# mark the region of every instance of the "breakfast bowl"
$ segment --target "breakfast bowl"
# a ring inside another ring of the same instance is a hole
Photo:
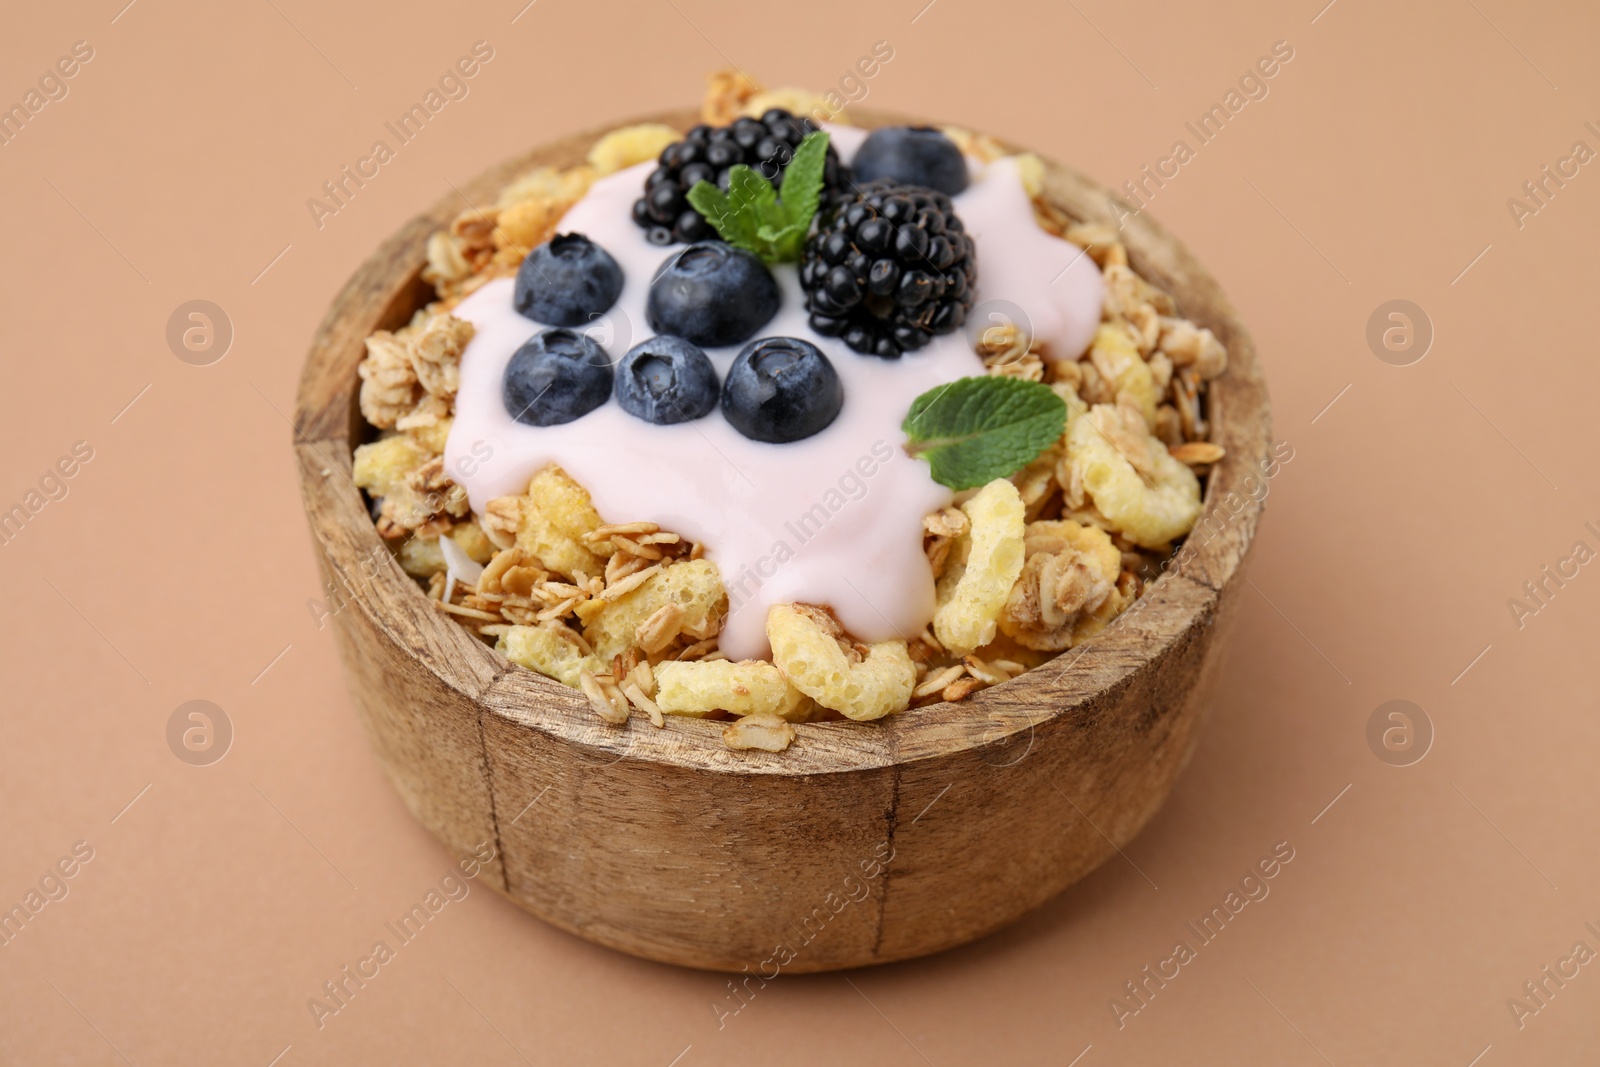
[[[1068,166],[1043,162],[1041,199],[1066,220],[1115,228],[1131,269],[1162,290],[1227,349],[1227,371],[1207,384],[1205,432],[1211,451],[1194,526],[1130,606],[1098,632],[1023,672],[873,721],[795,721],[782,751],[729,746],[726,721],[685,715],[605,721],[585,692],[514,663],[462,625],[404,569],[378,532],[352,457],[375,433],[362,417],[359,368],[374,332],[399,330],[439,294],[427,275],[430,239],[531,168],[579,165],[605,130],[561,139],[489,170],[401,228],[354,273],[319,326],[301,380],[293,425],[301,488],[351,694],[378,762],[411,813],[454,854],[492,855],[480,877],[508,899],[555,926],[626,953],[685,966],[763,975],[834,970],[912,958],[977,939],[1047,902],[1127,845],[1160,808],[1194,749],[1243,580],[1241,573],[1278,460],[1270,440],[1267,393],[1249,336],[1215,281],[1171,235]],[[687,110],[648,117],[641,123],[688,131],[700,117]],[[868,129],[905,121],[856,112],[853,122]]]

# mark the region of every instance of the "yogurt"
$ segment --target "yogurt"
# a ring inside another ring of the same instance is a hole
[[[830,605],[847,631],[867,642],[916,636],[932,618],[935,582],[921,548],[923,515],[951,503],[952,491],[931,480],[927,463],[904,452],[900,426],[914,398],[952,380],[985,373],[971,343],[976,330],[1003,320],[1020,322],[1059,358],[1075,358],[1089,344],[1099,320],[1104,285],[1097,267],[1079,248],[1038,228],[1015,162],[1005,159],[986,165],[969,162],[971,184],[952,200],[976,248],[979,281],[969,326],[892,361],[862,355],[809,329],[796,265],[772,267],[783,297],[779,312],[756,336],[798,336],[816,345],[832,362],[844,387],[844,406],[833,424],[812,437],[785,445],[753,441],[739,434],[717,411],[695,422],[663,427],[634,418],[613,401],[570,423],[542,428],[515,422],[501,400],[503,371],[519,346],[545,327],[521,316],[512,306],[514,279],[490,281],[452,311],[477,329],[462,356],[455,418],[445,449],[445,466],[480,514],[495,497],[522,494],[538,469],[555,462],[588,490],[605,522],[648,520],[701,544],[722,575],[730,603],[719,645],[734,660],[768,655],[764,623],[769,606],[797,602]],[[655,163],[650,161],[598,180],[561,220],[557,231],[583,233],[613,256],[626,276],[617,304],[585,330],[615,359],[652,334],[645,312],[649,281],[676,248],[651,245],[629,213]],[[836,150],[847,162],[864,134],[846,127],[828,127]],[[722,379],[742,345],[706,350]]]

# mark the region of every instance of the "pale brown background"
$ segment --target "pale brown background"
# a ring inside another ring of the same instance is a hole
[[[1600,119],[1593,6],[1487,0],[1187,4],[947,0],[763,5],[664,0],[617,5],[548,0],[449,5],[96,0],[12,9],[0,47],[0,98],[9,103],[79,38],[97,55],[0,156],[6,371],[0,391],[0,507],[9,508],[79,439],[95,457],[0,555],[7,692],[0,746],[0,906],[9,907],[78,839],[96,856],[0,956],[0,1062],[93,1064],[598,1063],[653,1066],[745,1063],[1120,1064],[1581,1064],[1600,1057],[1600,964],[1590,964],[1519,1032],[1505,1001],[1600,922],[1596,698],[1600,567],[1587,568],[1519,631],[1505,603],[1599,519],[1593,431],[1599,387],[1593,319],[1600,166],[1590,165],[1519,232],[1504,202]],[[452,860],[406,813],[373,764],[344,693],[332,638],[306,607],[318,591],[284,423],[306,342],[329,299],[357,263],[412,213],[496,160],[575,129],[699,98],[704,72],[733,62],[769,84],[831,85],[880,38],[896,55],[870,84],[869,105],[989,129],[1118,184],[1161,155],[1277,39],[1296,57],[1151,206],[1218,275],[1254,330],[1274,395],[1276,434],[1296,455],[1274,484],[1230,661],[1197,755],[1166,808],[1120,858],[1015,928],[941,957],[855,974],[781,978],[720,1031],[713,1015],[725,978],[636,961],[547,928],[476,885],[319,1031],[305,1003],[446,872]],[[473,85],[319,232],[304,203],[479,38],[496,51]],[[1146,1010],[1119,1031],[1106,1002],[1280,839],[1298,857]],[[221,304],[237,331],[227,358],[204,368],[179,362],[163,339],[171,310],[195,297]],[[1437,331],[1430,354],[1407,368],[1380,363],[1364,341],[1372,309],[1395,297],[1420,303]],[[164,734],[172,709],[195,697],[219,703],[237,732],[224,760],[200,769],[175,759]],[[1367,717],[1395,697],[1417,702],[1438,732],[1425,760],[1395,769],[1367,748]]]

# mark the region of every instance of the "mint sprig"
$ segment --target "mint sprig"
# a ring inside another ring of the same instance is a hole
[[[725,193],[711,182],[700,181],[687,192],[687,199],[726,242],[754,253],[768,263],[798,261],[820,200],[829,134],[818,131],[808,134],[796,149],[789,164],[783,169],[782,199],[769,180],[745,164],[736,164],[729,169],[729,190]]]
[[[982,376],[959,379],[924,393],[914,401],[901,427],[909,439],[906,450],[930,461],[932,479],[954,490],[978,487],[1021,470],[1062,435],[1067,421],[1067,407],[1062,398],[1046,385],[1009,377]]]

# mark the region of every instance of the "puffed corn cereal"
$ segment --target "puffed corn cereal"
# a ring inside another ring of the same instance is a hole
[[[446,570],[446,563],[437,538],[418,537],[407,538],[397,549],[397,558],[406,573],[415,577],[426,578]],[[495,553],[494,547],[476,523],[469,522],[456,525],[442,535],[450,538],[464,550],[470,559],[478,563],[488,563]]]
[[[715,635],[727,610],[727,597],[716,566],[707,559],[679,562],[655,571],[640,584],[614,599],[602,602],[602,606],[588,618],[584,631],[585,637],[604,660],[624,652],[634,645],[639,628],[665,604],[672,603],[683,609],[680,631],[705,639]]]
[[[945,572],[938,584],[938,603],[933,622],[934,635],[948,651],[962,656],[994,640],[999,613],[1024,564],[1024,503],[1016,487],[1009,480],[998,479],[985,486],[961,507],[970,520],[969,528],[956,542]]]
[[[724,710],[736,715],[771,714],[789,721],[804,721],[811,708],[811,700],[793,686],[774,664],[759,660],[734,662],[722,661],[663,662],[653,669],[657,687],[656,702],[664,713],[701,716]]]
[[[582,672],[600,673],[606,669],[600,658],[584,652],[569,629],[558,622],[547,622],[536,626],[513,625],[498,641],[496,648],[512,662],[546,675],[573,687],[579,687]]]
[[[1068,428],[1067,462],[1097,509],[1128,540],[1144,548],[1159,549],[1190,531],[1201,510],[1200,485],[1193,471],[1170,455],[1164,442],[1146,432],[1141,460],[1147,459],[1148,470],[1138,471],[1124,449],[1120,450],[1111,442],[1124,431],[1123,415],[1116,406],[1100,404],[1075,421]]]
[[[588,493],[558,466],[549,465],[534,475],[522,505],[517,534],[517,545],[538,558],[549,568],[570,575],[578,570],[591,575],[602,569],[612,547],[609,543],[590,545],[583,538],[601,525],[601,519]]]
[[[795,688],[821,705],[856,721],[873,720],[907,707],[917,675],[905,641],[893,640],[867,646],[865,655],[847,651],[836,636],[817,621],[818,611],[794,605],[777,605],[768,610],[767,633],[775,664]]]
[[[682,139],[683,135],[671,127],[660,124],[640,124],[611,131],[594,144],[586,158],[598,176],[603,176],[649,160],[656,159],[665,147]]]
[[[1107,383],[1113,396],[1127,393],[1136,403],[1148,426],[1153,427],[1156,419],[1156,410],[1162,391],[1157,387],[1150,367],[1141,356],[1136,342],[1125,325],[1105,322],[1098,329],[1090,350],[1090,359],[1100,377]]]
[[[408,434],[396,434],[356,448],[353,459],[352,480],[356,486],[378,497],[388,496],[405,488],[407,476],[432,458],[426,449]]]

